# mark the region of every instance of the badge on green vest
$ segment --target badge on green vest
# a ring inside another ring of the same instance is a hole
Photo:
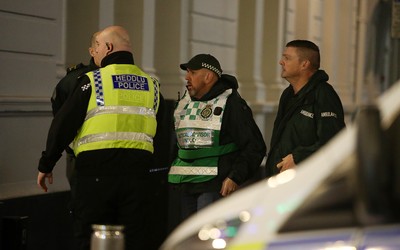
[[[200,115],[202,120],[209,120],[212,114],[212,105],[210,104],[208,104],[201,110]]]

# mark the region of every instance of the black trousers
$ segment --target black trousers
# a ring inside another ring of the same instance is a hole
[[[72,211],[74,222],[74,232],[79,249],[86,250],[90,249],[90,240],[92,232],[91,224],[110,225],[124,225],[125,249],[130,250],[137,250],[147,249],[145,240],[149,238],[148,233],[150,229],[146,227],[148,218],[152,215],[148,214],[149,195],[148,188],[149,183],[147,178],[138,178],[132,175],[108,175],[80,176],[78,172],[76,179],[76,184],[72,190]]]

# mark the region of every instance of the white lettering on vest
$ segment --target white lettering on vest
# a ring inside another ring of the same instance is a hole
[[[112,78],[114,89],[135,90],[148,91],[149,89],[148,80],[147,78],[143,76],[131,75],[125,74],[127,75],[112,75]]]

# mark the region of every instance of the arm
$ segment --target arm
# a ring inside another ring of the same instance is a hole
[[[53,92],[51,99],[53,114],[54,115],[58,112],[67,99],[73,92],[77,83],[77,79],[80,74],[84,73],[84,66],[83,64],[79,64],[71,68],[68,68],[66,74],[57,84]]]
[[[78,130],[82,125],[86,115],[86,111],[91,92],[91,88],[85,89],[80,87],[87,84],[88,78],[83,78],[82,80],[71,96],[67,99],[65,103],[57,113],[53,119],[48,134],[46,146],[46,150],[42,152],[42,156],[39,161],[38,171],[39,169],[38,178],[38,185],[46,191],[45,178],[49,178],[49,183],[53,182],[51,173],[56,163],[60,158],[64,149],[74,138]]]
[[[64,83],[66,79],[65,78],[61,79],[55,88],[52,95],[51,100],[53,116],[59,111],[62,105],[65,101],[67,98],[68,94],[64,91],[63,90],[62,85],[66,84]]]
[[[89,65],[85,65],[81,63],[68,68],[65,76],[59,81],[54,90],[51,100],[53,113],[54,115],[60,110],[61,106],[65,103],[67,99],[73,92],[77,84],[79,84],[78,78],[87,72],[96,69],[97,67],[94,62],[92,57]]]
[[[228,143],[233,141],[239,148],[238,152],[233,152],[232,156],[227,156],[230,161],[222,164],[231,164],[230,173],[229,171],[228,178],[237,185],[240,185],[252,177],[259,167],[266,153],[266,147],[263,136],[254,119],[250,108],[242,98],[235,92],[229,97],[226,105],[226,109],[223,122],[223,126],[221,130],[221,139],[226,138],[232,141],[221,141],[222,144]],[[238,187],[234,185],[227,185],[230,188],[236,189]],[[230,181],[224,184],[231,183]]]

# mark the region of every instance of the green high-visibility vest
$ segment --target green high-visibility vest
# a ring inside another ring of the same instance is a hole
[[[220,145],[219,140],[219,136],[225,107],[227,99],[233,90],[227,90],[214,99],[207,101],[192,101],[187,92],[179,102],[174,112],[176,136],[179,149],[178,154],[171,167],[168,176],[169,183],[179,183],[190,182],[195,183],[207,181],[213,179],[218,173],[218,162],[219,156],[236,151],[238,147],[234,144]]]

